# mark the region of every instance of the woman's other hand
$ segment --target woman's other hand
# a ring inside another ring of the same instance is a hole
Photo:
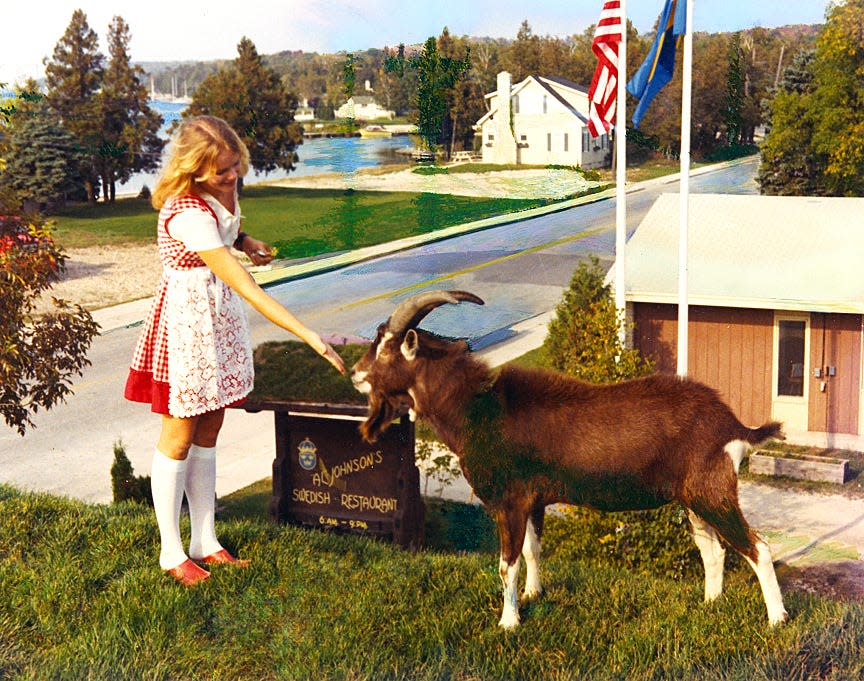
[[[243,240],[242,248],[244,252],[250,259],[254,265],[259,266],[269,264],[274,258],[272,250],[270,246],[264,242],[248,235]]]

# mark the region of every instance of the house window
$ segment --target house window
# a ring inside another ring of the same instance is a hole
[[[551,133],[547,133],[547,151],[550,152],[552,151],[552,135]]]
[[[778,366],[777,392],[778,396],[804,397],[805,340],[806,322],[795,320],[779,320],[779,339],[777,356]]]
[[[566,152],[569,150],[569,135],[568,133],[564,133],[563,140],[563,151]]]
[[[519,96],[518,95],[512,97],[512,111],[515,115],[519,113]]]
[[[547,114],[547,108],[548,102],[547,95],[543,95],[542,102],[542,110],[543,114]]]
[[[589,130],[585,127],[582,131],[582,152],[589,152],[591,148],[591,138]]]

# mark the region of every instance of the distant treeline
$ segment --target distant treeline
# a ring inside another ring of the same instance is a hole
[[[812,49],[822,25],[795,25],[771,29],[755,28],[737,33],[696,33],[694,41],[694,153],[709,153],[718,137],[727,137],[723,115],[729,77],[740,78],[743,85],[740,106],[741,118],[738,143],[752,143],[755,131],[762,122],[762,101],[768,97],[797,53]],[[476,121],[486,112],[483,95],[494,90],[498,71],[508,70],[516,83],[529,75],[558,76],[588,87],[597,63],[591,47],[595,26],[565,38],[535,35],[525,20],[514,39],[454,37],[445,28],[437,39],[441,55],[462,58],[467,50],[472,64],[467,76],[463,110],[466,121]],[[264,63],[277,72],[288,90],[317,109],[318,118],[327,119],[346,101],[343,67],[349,56],[346,52],[324,54],[288,50],[263,56]],[[400,77],[386,71],[385,60],[395,53],[397,45],[352,53],[355,74],[354,95],[372,94],[379,104],[409,118],[416,108],[416,83],[407,73]],[[206,76],[226,66],[230,60],[203,62],[162,62],[141,64],[159,93],[192,94]],[[642,128],[651,131],[645,142],[651,148],[671,151],[678,144],[673,120],[680,109],[680,59],[678,77],[660,94],[645,119]],[[632,73],[650,48],[654,33],[640,34],[630,25],[628,39],[628,59]],[[423,45],[406,46],[406,56],[420,50]]]

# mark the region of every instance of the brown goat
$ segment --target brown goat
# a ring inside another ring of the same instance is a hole
[[[501,547],[499,569],[505,594],[500,626],[511,628],[519,623],[517,588],[520,551],[528,565],[524,597],[531,600],[541,593],[538,564],[545,506],[556,503],[577,504],[608,511],[652,509],[676,500],[686,508],[705,569],[705,601],[716,599],[722,591],[725,551],[721,538],[746,558],[758,576],[772,626],[787,619],[768,546],[750,528],[738,507],[737,470],[748,447],[771,437],[782,437],[779,423],[768,423],[755,430],[742,425],[713,389],[691,380],[659,375],[608,385],[593,385],[557,373],[506,365],[496,371],[472,355],[464,341],[449,341],[414,327],[433,309],[441,304],[468,301],[483,305],[482,299],[462,291],[436,291],[405,300],[379,329],[375,342],[351,370],[355,388],[369,395],[369,416],[361,426],[362,437],[373,442],[403,408],[428,421],[445,444],[458,456],[465,477],[497,523]]]

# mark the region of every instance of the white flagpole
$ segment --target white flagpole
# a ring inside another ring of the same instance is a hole
[[[621,40],[618,47],[617,90],[615,121],[616,169],[616,228],[615,251],[615,299],[616,309],[619,316],[619,339],[623,348],[626,342],[626,325],[624,321],[626,312],[625,291],[625,255],[626,233],[626,125],[627,39],[627,23],[626,0],[620,0],[621,24]]]
[[[680,175],[679,255],[679,287],[677,353],[677,374],[683,378],[688,372],[689,333],[688,280],[689,198],[689,183],[691,131],[690,125],[692,89],[692,72],[693,0],[686,0],[686,30],[684,38],[683,53],[682,119],[681,126]]]

